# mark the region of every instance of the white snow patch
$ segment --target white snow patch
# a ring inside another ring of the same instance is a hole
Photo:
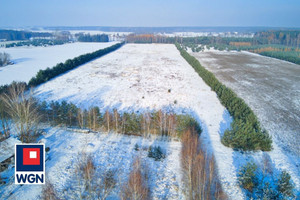
[[[105,48],[111,46],[117,42],[99,43],[83,43],[78,42],[74,43],[70,43],[61,45],[50,46],[46,47],[22,47],[4,48],[0,48],[0,52],[6,52],[11,56],[11,60],[16,64],[6,66],[0,68],[0,85],[9,84],[13,81],[23,81],[28,82],[31,78],[35,76],[40,69],[45,69],[48,67],[52,67],[61,62],[65,62],[67,59],[71,59],[80,55],[93,52],[97,50]]]

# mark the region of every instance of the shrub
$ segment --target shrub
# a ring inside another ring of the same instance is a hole
[[[0,53],[0,67],[5,66],[9,64],[11,64],[10,59],[10,55],[9,54],[4,52],[5,53]]]
[[[294,184],[292,183],[290,175],[286,171],[282,171],[279,178],[273,176],[273,173],[260,168],[256,164],[252,162],[248,162],[247,164],[241,167],[238,178],[240,184],[243,188],[247,190],[247,196],[251,199],[268,199],[277,200],[294,198]],[[272,180],[273,183],[268,182]]]
[[[160,146],[156,146],[154,147],[150,146],[148,150],[148,157],[156,159],[154,160],[157,161],[161,161],[161,160],[165,159],[166,155],[163,152]]]
[[[245,166],[242,167],[239,173],[239,175],[238,179],[240,184],[243,188],[247,190],[251,193],[252,193],[254,188],[257,187],[258,183],[258,180],[256,176],[257,172],[256,173],[257,168],[256,164],[252,162],[248,162]]]
[[[291,177],[286,171],[282,171],[280,175],[280,177],[277,183],[277,187],[279,192],[280,192],[282,196],[293,197],[294,195],[293,191],[294,187],[294,186],[291,181]]]
[[[139,147],[138,144],[135,144],[134,150],[137,151],[139,151]]]

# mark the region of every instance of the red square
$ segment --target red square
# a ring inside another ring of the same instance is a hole
[[[23,148],[23,165],[40,165],[40,148]]]

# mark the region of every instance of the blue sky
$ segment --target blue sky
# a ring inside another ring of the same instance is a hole
[[[300,0],[108,0],[104,1],[100,0],[0,0],[0,26],[258,26],[281,27],[300,27]]]

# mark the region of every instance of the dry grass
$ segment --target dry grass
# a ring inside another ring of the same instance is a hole
[[[43,187],[41,199],[46,200],[59,200],[57,193],[54,187],[50,182],[46,182],[45,186]]]

